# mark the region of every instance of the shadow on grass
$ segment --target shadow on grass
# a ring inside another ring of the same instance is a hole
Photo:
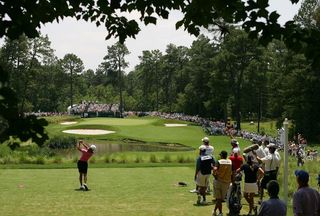
[[[85,192],[92,191],[90,189],[86,190],[78,188],[73,190],[76,191]]]
[[[192,205],[198,207],[203,207],[211,205],[214,205],[216,203],[214,202],[207,202],[204,204],[198,204],[196,203]]]

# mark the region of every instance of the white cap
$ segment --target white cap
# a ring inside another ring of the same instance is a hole
[[[234,154],[238,154],[240,150],[239,148],[234,148],[233,151]]]
[[[205,137],[201,140],[204,142],[209,142],[209,138],[207,137]]]
[[[277,148],[276,144],[272,143],[271,143],[266,146],[269,148],[275,148],[276,149]]]
[[[95,152],[97,148],[95,145],[91,145],[90,148],[90,150],[91,148],[93,152]]]

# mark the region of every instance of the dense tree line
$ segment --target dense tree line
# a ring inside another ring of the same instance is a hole
[[[46,139],[43,129],[45,122],[23,117],[23,112],[34,110],[49,111],[64,111],[65,107],[83,99],[88,100],[97,100],[102,103],[119,102],[121,109],[132,110],[156,110],[170,112],[181,112],[213,118],[224,118],[231,116],[237,120],[240,129],[240,119],[268,117],[281,119],[285,116],[294,120],[296,129],[311,138],[317,138],[320,127],[320,117],[318,109],[319,97],[318,87],[319,81],[320,55],[319,2],[315,0],[306,0],[295,19],[297,22],[288,21],[283,27],[278,24],[278,14],[267,10],[269,0],[247,1],[165,1],[161,2],[129,1],[67,1],[63,2],[62,1],[39,1],[33,4],[24,2],[4,1],[1,6],[0,37],[9,36],[1,50],[0,85],[0,137],[3,141],[13,135],[25,140],[32,138],[40,144]],[[66,54],[62,60],[54,57],[48,37],[37,37],[40,24],[69,17],[73,17],[93,22],[98,26],[104,24],[109,38],[116,35],[121,43],[128,37],[134,37],[139,31],[138,23],[116,13],[116,11],[129,12],[136,11],[141,15],[140,20],[146,24],[156,23],[158,17],[167,19],[171,9],[179,9],[185,15],[176,25],[177,29],[182,26],[191,34],[199,35],[200,28],[217,27],[222,34],[220,40],[212,40],[200,35],[190,48],[168,45],[164,54],[156,50],[142,52],[140,64],[129,75],[123,72],[126,67],[125,56],[128,52],[120,43],[108,48],[105,59],[96,71],[88,70],[84,72],[82,60],[73,54]],[[228,24],[239,23],[243,30],[230,28]],[[290,0],[293,4],[299,0]]]
[[[125,74],[123,69],[128,65],[124,57],[129,53],[125,45],[118,43],[108,47],[106,56],[96,71],[90,70],[85,71],[82,60],[73,54],[66,54],[61,60],[54,56],[48,37],[32,39],[25,37],[13,41],[7,40],[1,51],[1,59],[10,72],[10,83],[18,95],[20,112],[39,111],[66,111],[67,106],[82,100],[97,101],[101,103],[122,103],[124,110],[147,111],[179,112],[191,115],[198,115],[214,119],[224,120],[229,116],[236,120],[240,127],[240,120],[256,120],[260,118],[274,118],[282,121],[285,116],[294,120],[297,131],[301,132],[311,137],[317,137],[318,120],[320,116],[316,105],[320,100],[318,91],[319,77],[312,69],[303,55],[294,53],[286,48],[282,42],[275,40],[266,47],[262,46],[255,40],[250,40],[245,32],[239,29],[234,29],[219,40],[215,39],[210,39],[202,35],[195,40],[190,48],[168,44],[164,54],[158,50],[146,50],[139,56],[140,62],[131,73]]]

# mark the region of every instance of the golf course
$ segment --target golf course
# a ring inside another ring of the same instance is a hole
[[[11,152],[1,147],[7,154],[1,156],[0,174],[1,178],[0,215],[127,215],[210,215],[214,206],[212,194],[207,196],[208,205],[196,205],[196,194],[188,192],[196,187],[193,180],[195,163],[198,152],[197,148],[201,143],[201,139],[206,136],[201,127],[189,122],[163,119],[153,117],[108,118],[76,118],[68,116],[46,118],[50,123],[46,128],[50,138],[56,137],[65,138],[71,137],[76,140],[83,139],[86,143],[97,145],[97,153],[89,160],[88,181],[89,191],[79,190],[78,173],[76,162],[81,154],[74,147],[67,150],[57,150],[50,155],[44,153],[31,144],[26,144],[20,148],[39,152],[40,156],[27,158],[23,153]],[[220,150],[230,151],[230,137],[224,136],[209,136],[210,142],[215,148],[214,155],[218,159]],[[288,215],[292,215],[291,198],[297,187],[293,171],[297,168],[295,158],[290,158],[289,167],[289,196]],[[308,161],[303,168],[310,172],[310,185],[315,187],[317,183],[316,179],[317,171],[317,161]],[[99,135],[73,134],[62,132],[68,130],[80,130],[96,130],[113,131],[113,133]],[[249,141],[239,138],[241,148],[251,145]],[[243,198],[242,214],[247,214],[248,206]],[[280,168],[279,183],[282,184],[283,168]],[[229,212],[223,203],[224,212]],[[182,186],[178,182],[187,184]],[[257,204],[258,197],[254,200]]]

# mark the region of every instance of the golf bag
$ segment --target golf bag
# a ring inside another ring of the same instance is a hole
[[[227,199],[227,203],[229,208],[229,216],[238,216],[242,207],[241,202],[241,186],[242,174],[240,173],[235,176],[235,181],[231,186]]]

